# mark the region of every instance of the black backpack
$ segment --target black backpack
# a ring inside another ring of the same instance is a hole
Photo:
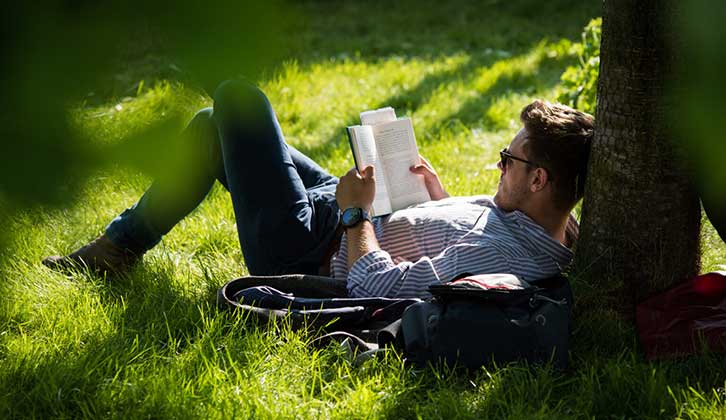
[[[254,315],[259,321],[266,322],[284,319],[291,323],[293,328],[312,327],[327,333],[316,340],[317,344],[324,345],[334,339],[344,340],[365,356],[385,347],[402,351],[407,361],[419,366],[441,362],[473,369],[493,363],[502,364],[518,360],[540,363],[551,362],[555,367],[566,368],[568,360],[572,292],[568,280],[561,276],[541,280],[522,289],[484,288],[475,282],[455,281],[430,287],[431,299],[348,298],[344,280],[308,275],[286,275],[266,277],[252,276],[232,280],[219,289],[217,300],[221,308]]]

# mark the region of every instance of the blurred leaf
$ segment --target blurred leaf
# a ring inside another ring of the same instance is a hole
[[[698,172],[703,188],[713,190],[712,194],[723,196],[726,192],[726,142],[723,137],[726,132],[726,100],[726,87],[723,74],[726,67],[726,51],[722,42],[726,37],[726,26],[722,25],[726,17],[726,4],[701,0],[687,3],[686,12],[682,17],[680,32],[683,37],[681,52],[678,61],[680,65],[678,79],[673,86],[677,99],[672,118],[677,123],[681,136],[687,143],[693,168]]]
[[[106,2],[72,1],[11,2],[4,6],[1,46],[4,64],[0,70],[2,144],[0,148],[0,197],[20,207],[34,203],[61,203],[72,197],[70,193],[90,170],[109,158],[107,151],[95,146],[71,126],[68,111],[89,95],[108,90],[117,72],[118,58],[130,49],[145,49],[135,43],[161,43],[173,66],[182,77],[210,93],[220,81],[242,75],[254,79],[264,67],[274,60],[281,44],[278,35],[286,20],[279,2],[252,3],[232,1],[198,2],[183,0],[172,3],[131,1]]]

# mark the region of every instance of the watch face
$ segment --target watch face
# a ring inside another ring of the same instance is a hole
[[[362,210],[359,208],[347,208],[342,214],[342,224],[347,227],[352,226],[356,224],[361,220],[362,216]]]

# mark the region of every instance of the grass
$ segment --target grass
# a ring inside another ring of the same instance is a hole
[[[616,322],[577,319],[569,371],[515,364],[466,373],[443,370],[411,370],[395,353],[355,368],[338,347],[311,348],[311,334],[279,326],[266,327],[216,311],[213,292],[226,281],[246,273],[227,192],[217,185],[203,204],[172,231],[129,275],[111,280],[80,271],[68,277],[45,269],[38,262],[46,255],[71,251],[98,234],[109,220],[138,198],[151,180],[136,169],[111,164],[95,173],[69,207],[28,210],[2,222],[10,237],[0,263],[0,417],[217,418],[725,418],[726,359],[712,354],[675,362],[645,363],[639,354],[632,329]],[[341,128],[356,121],[361,110],[390,105],[413,119],[421,151],[436,166],[451,194],[493,193],[498,177],[494,164],[498,151],[516,133],[518,110],[534,98],[554,99],[562,71],[574,58],[567,54],[567,40],[575,40],[590,17],[600,14],[597,2],[552,1],[534,6],[530,1],[487,1],[475,5],[468,2],[399,4],[387,13],[357,3],[303,2],[294,7],[299,17],[287,30],[294,33],[286,60],[259,81],[278,113],[288,141],[313,157],[332,173],[341,174],[353,165]],[[211,104],[208,97],[180,81],[158,79],[154,66],[140,66],[146,73],[117,79],[136,85],[128,97],[111,95],[72,111],[73,122],[96,144],[113,144],[171,112],[190,117],[198,108]],[[704,271],[726,264],[726,249],[708,223],[703,224]]]

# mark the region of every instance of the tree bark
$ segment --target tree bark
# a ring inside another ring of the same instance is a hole
[[[681,155],[681,147],[668,116],[674,101],[670,83],[674,70],[674,36],[675,0],[604,0],[600,72],[595,129],[582,212],[581,235],[576,254],[573,273],[580,290],[579,308],[608,307],[630,316],[633,312],[635,303],[679,281],[697,274],[699,269],[700,206]]]

